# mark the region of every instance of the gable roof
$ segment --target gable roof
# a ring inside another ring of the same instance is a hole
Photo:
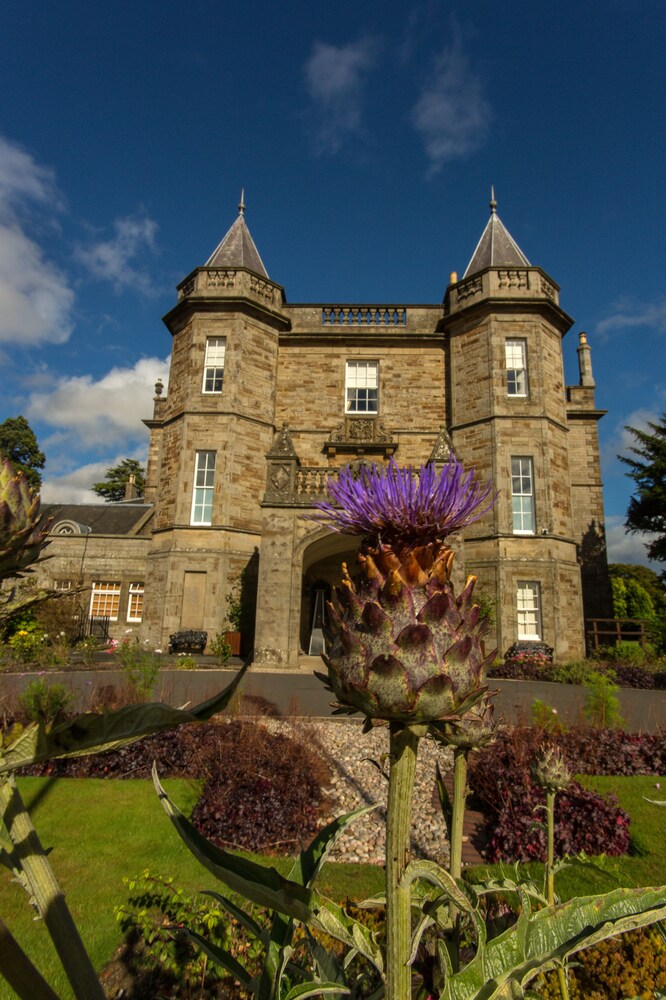
[[[42,503],[40,509],[42,515],[51,519],[50,531],[58,533],[58,526],[62,521],[79,526],[82,530],[78,532],[67,531],[66,533],[127,536],[148,533],[145,529],[153,510],[153,504],[120,502],[122,503],[78,504],[56,504]]]
[[[463,279],[488,267],[531,267],[530,262],[519,247],[497,215],[497,203],[492,192],[490,205],[491,213],[487,224],[464,274]]]
[[[230,268],[239,267],[246,268],[264,277],[269,277],[244,219],[245,205],[242,193],[239,208],[239,215],[206,263],[205,267],[213,267]]]

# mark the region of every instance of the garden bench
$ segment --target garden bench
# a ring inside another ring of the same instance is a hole
[[[207,644],[208,632],[201,630],[183,630],[169,635],[169,653],[203,653]]]

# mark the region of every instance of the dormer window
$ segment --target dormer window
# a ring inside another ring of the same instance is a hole
[[[222,392],[226,349],[226,338],[220,337],[207,338],[206,343],[203,384],[202,393],[217,394]]]
[[[507,395],[512,396],[526,397],[528,393],[527,354],[526,341],[522,339],[508,339],[505,343],[505,354],[507,385]]]

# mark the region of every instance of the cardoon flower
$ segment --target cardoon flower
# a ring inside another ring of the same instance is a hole
[[[322,502],[315,505],[320,512],[311,518],[327,525],[334,531],[365,536],[371,543],[400,548],[437,542],[481,518],[494,503],[491,483],[483,485],[474,480],[473,469],[466,474],[461,463],[452,455],[447,466],[439,474],[431,463],[422,467],[416,475],[411,467],[401,468],[392,459],[387,467],[363,466],[356,476],[349,467],[341,469],[338,479],[328,479],[327,491],[332,502]]]
[[[446,544],[447,536],[479,519],[494,503],[491,484],[480,485],[453,456],[440,474],[431,466],[422,466],[417,474],[392,462],[386,467],[363,468],[356,479],[350,469],[342,469],[339,479],[326,484],[331,502],[321,503],[314,519],[340,532],[363,535],[358,577],[353,580],[346,566],[330,610],[326,656],[329,682],[345,711],[362,711],[366,716],[405,723],[428,723],[460,719],[484,695],[484,668],[494,657],[485,655],[482,640],[488,625],[473,601],[474,577],[470,577],[460,596],[454,595],[449,578],[454,554]]]

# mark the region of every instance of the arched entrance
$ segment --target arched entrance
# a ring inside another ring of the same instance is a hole
[[[322,652],[323,626],[326,620],[328,602],[335,586],[341,579],[343,562],[347,562],[353,575],[360,539],[328,531],[324,536],[313,541],[304,551],[302,568],[301,608],[299,638],[301,651],[307,655],[318,655]]]

